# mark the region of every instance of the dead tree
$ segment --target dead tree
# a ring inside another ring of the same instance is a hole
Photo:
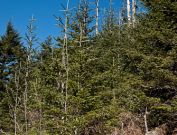
[[[64,21],[63,23],[63,19],[59,17],[56,17],[57,23],[58,21],[58,26],[62,28],[63,30],[62,32],[64,33],[63,42],[61,43],[62,45],[62,65],[64,69],[65,72],[63,73],[62,77],[64,77],[62,81],[60,82],[62,83],[57,82],[59,88],[61,85],[61,92],[64,97],[62,105],[63,105],[63,109],[65,114],[67,114],[67,108],[68,92],[68,83],[69,65],[68,58],[69,60],[68,53],[68,31],[69,23],[68,25],[69,19],[69,9],[70,11],[69,6],[70,0],[67,0],[67,4],[65,9],[64,10],[60,10],[64,12]],[[66,122],[67,118],[68,117],[64,116],[62,118],[64,124]],[[57,73],[60,75],[61,77],[61,73]]]
[[[96,35],[100,34],[99,33],[99,29],[98,31],[99,27],[99,0],[97,0],[95,1],[96,5],[96,26],[95,24],[96,31]]]
[[[69,8],[69,4],[70,0],[68,0],[67,3],[67,5],[65,13],[65,25],[64,29],[66,29],[64,31],[65,35],[64,33],[65,36],[64,37],[65,51],[66,63],[65,61],[66,67],[65,65],[66,75],[66,84],[65,95],[65,99],[64,110],[66,114],[67,112],[67,106],[68,92],[68,75],[69,71],[68,66],[69,66],[68,59],[68,18],[69,20],[68,16]]]
[[[146,135],[148,135],[149,130],[148,130],[147,117],[148,114],[147,107],[144,114],[144,118],[145,130]]]
[[[28,135],[28,107],[27,105],[28,101],[29,85],[30,71],[30,67],[32,62],[33,46],[35,41],[37,40],[35,34],[34,35],[34,30],[36,29],[33,25],[33,24],[36,20],[33,16],[32,17],[29,21],[29,25],[27,27],[27,31],[25,41],[26,39],[27,45],[27,53],[26,64],[25,79],[24,77],[25,82],[24,97],[24,111],[25,127],[25,135]]]
[[[108,18],[109,24],[108,25],[110,26],[108,26],[111,31],[112,29],[113,17],[113,13],[112,0],[109,0],[109,17]]]
[[[35,97],[33,98],[36,98],[36,102],[39,104],[38,115],[39,115],[38,120],[39,124],[38,129],[38,134],[41,135],[42,135],[43,128],[42,125],[42,118],[43,120],[42,111],[42,96],[38,91],[40,82],[40,78],[37,78],[37,76],[33,84],[33,85],[35,92]]]
[[[17,135],[17,108],[19,104],[19,88],[20,90],[19,85],[19,79],[20,81],[19,77],[20,73],[20,68],[22,67],[20,67],[18,72],[15,72],[15,80],[14,78],[16,90],[15,96],[14,100],[15,99],[14,111],[13,115],[14,113],[14,135]]]
[[[132,18],[133,28],[135,26],[136,18],[136,0],[132,0]]]
[[[128,22],[128,26],[130,26],[131,22],[131,11],[130,0],[127,0],[127,14]]]

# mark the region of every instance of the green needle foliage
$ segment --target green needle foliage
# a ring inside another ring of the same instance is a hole
[[[112,6],[106,13],[104,23],[101,28],[98,35],[94,35],[94,19],[88,0],[81,0],[77,10],[72,12],[68,9],[66,13],[67,22],[64,25],[62,18],[57,18],[61,26],[67,25],[63,31],[62,36],[58,36],[54,42],[51,35],[45,41],[41,43],[41,48],[34,53],[32,47],[30,51],[31,57],[30,61],[25,61],[27,52],[29,48],[25,50],[21,42],[19,35],[14,29],[11,23],[8,24],[6,33],[0,38],[0,124],[0,133],[5,132],[9,134],[50,135],[98,135],[121,134],[131,135],[134,134],[140,135],[145,133],[146,121],[149,130],[166,125],[168,134],[172,134],[177,124],[177,45],[177,33],[176,29],[177,25],[177,5],[176,1],[168,0],[141,0],[147,12],[138,14],[136,18],[137,22],[134,25],[130,24],[128,26],[125,17],[122,23],[117,23],[117,17]],[[24,89],[27,88],[27,90],[26,113],[24,103]],[[34,43],[37,38],[31,32]],[[29,75],[27,79],[26,73],[28,68]],[[33,45],[32,41],[27,43]],[[147,118],[145,122],[143,115]],[[26,124],[28,131],[25,131]]]
[[[24,48],[21,42],[21,39],[18,33],[13,27],[12,23],[10,21],[7,25],[6,31],[4,35],[0,38],[0,82],[0,117],[1,121],[0,124],[0,128],[4,129],[5,130],[11,130],[13,129],[12,124],[12,119],[13,119],[9,111],[9,110],[13,105],[10,103],[15,101],[13,101],[14,96],[12,92],[15,87],[15,84],[11,84],[13,83],[11,81],[15,78],[14,74],[15,75],[16,70],[19,66],[18,65],[24,60],[24,56],[25,52]],[[10,89],[7,87],[11,87]]]

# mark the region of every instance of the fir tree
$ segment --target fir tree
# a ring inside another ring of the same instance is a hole
[[[176,79],[177,81],[176,72],[176,40],[176,17],[177,13],[175,10],[176,6],[174,6],[176,2],[169,0],[152,1],[148,1],[144,0],[145,5],[149,11],[146,16],[141,18],[141,20],[138,25],[137,28],[133,29],[130,40],[129,39],[131,49],[126,50],[127,54],[127,60],[130,59],[128,63],[129,70],[135,75],[139,76],[142,82],[140,84],[140,90],[144,92],[148,101],[146,106],[147,106],[150,113],[148,121],[149,126],[158,126],[161,124],[167,123],[172,126],[175,122],[175,113],[174,113],[176,109],[175,105],[176,99]]]
[[[10,115],[10,100],[13,98],[11,94],[9,98],[9,93],[8,89],[7,88],[9,84],[10,86],[10,80],[15,77],[14,76],[19,63],[23,61],[25,52],[22,44],[20,40],[21,39],[18,33],[14,28],[11,22],[9,22],[6,29],[6,33],[2,36],[1,35],[0,48],[0,72],[1,70],[0,79],[0,98],[1,96],[0,107],[1,109],[0,116],[3,121],[1,121],[0,126],[3,130],[6,130],[10,128],[7,128],[12,126],[12,118]],[[10,92],[12,95],[13,93]]]
[[[85,45],[90,41],[91,35],[91,34],[95,28],[96,27],[91,26],[91,25],[93,21],[94,17],[90,15],[91,10],[89,6],[89,4],[87,0],[81,0],[79,4],[79,6],[75,13],[71,23],[71,30],[70,34],[72,39],[73,39],[74,44],[78,44],[80,46]]]

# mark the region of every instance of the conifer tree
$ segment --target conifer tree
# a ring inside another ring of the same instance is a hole
[[[52,41],[52,37],[50,36],[42,43],[41,44],[41,50],[40,54],[39,59],[41,59],[41,61],[45,61],[46,59],[50,59],[54,57],[54,53],[53,55],[54,51],[54,47],[51,45],[53,45]]]
[[[7,130],[7,127],[11,127],[13,119],[12,121],[10,114],[10,102],[13,98],[13,96],[11,94],[9,98],[9,93],[13,94],[7,89],[7,88],[10,83],[10,80],[15,77],[16,68],[18,67],[18,64],[24,60],[24,56],[25,52],[22,44],[20,40],[21,39],[18,33],[14,28],[11,22],[10,21],[7,25],[6,32],[2,37],[1,35],[0,48],[0,73],[1,71],[0,78],[0,98],[1,96],[0,105],[1,110],[0,114],[0,118],[4,121],[0,121],[3,123],[0,123],[0,128]],[[14,88],[13,86],[12,89]]]
[[[171,135],[177,124],[176,112],[177,112],[177,45],[177,22],[176,0],[142,0],[146,9],[146,13],[138,15],[136,11],[136,0],[124,0],[125,6],[120,15],[119,26],[117,23],[117,18],[112,5],[112,0],[110,0],[109,8],[106,13],[105,23],[98,32],[98,26],[99,22],[98,18],[99,0],[94,0],[96,3],[96,24],[92,24],[95,16],[92,16],[90,5],[88,0],[80,0],[78,8],[75,12],[70,12],[68,0],[65,8],[63,17],[56,17],[59,26],[62,28],[61,35],[57,37],[57,46],[53,46],[52,36],[49,36],[41,45],[41,49],[35,52],[34,48],[37,40],[34,32],[35,28],[33,25],[35,19],[32,17],[27,28],[26,41],[26,51],[23,47],[19,35],[14,29],[11,23],[8,23],[6,32],[0,39],[0,134],[12,134],[16,135],[21,134],[31,135],[35,134],[44,135],[66,135],[70,134],[75,135],[97,135],[120,134],[134,134],[139,135],[151,133],[151,129],[164,124]],[[95,29],[96,34],[92,34]],[[135,22],[138,18],[138,23]],[[126,22],[127,25],[122,25]]]
[[[74,42],[75,43],[79,45],[80,46],[85,45],[90,41],[91,35],[91,34],[95,28],[96,27],[91,26],[91,25],[93,21],[94,17],[90,15],[91,10],[89,6],[89,4],[87,0],[80,0],[79,6],[74,15],[74,18],[72,19],[71,26],[71,31],[70,35]]]
[[[106,33],[106,31],[110,32],[110,33],[116,29],[117,29],[118,25],[116,16],[115,12],[115,8],[114,10],[112,0],[109,0],[109,7],[106,11],[104,15],[105,16],[103,22],[104,22],[102,28],[103,26],[103,31],[105,31]]]
[[[141,86],[140,90],[144,92],[146,96],[146,99],[151,100],[147,102],[148,104],[143,108],[149,107],[146,109],[150,112],[148,121],[147,123],[151,126],[158,126],[161,124],[167,123],[173,127],[174,123],[176,123],[175,117],[176,89],[176,79],[177,81],[176,72],[176,44],[176,34],[177,34],[175,30],[176,26],[176,16],[177,12],[175,10],[175,6],[173,6],[176,2],[169,0],[162,0],[158,1],[158,2],[154,0],[150,1],[143,0],[146,7],[149,11],[146,16],[141,18],[138,28],[134,29],[132,36],[135,40],[130,41],[132,49],[130,49],[131,54],[128,54],[129,59],[132,59],[129,62],[129,68],[132,73],[139,76],[142,82],[140,85]],[[172,15],[174,17],[168,17]]]

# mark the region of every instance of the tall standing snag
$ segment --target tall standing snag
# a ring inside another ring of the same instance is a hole
[[[95,25],[96,29],[96,35],[100,34],[99,33],[99,29],[98,31],[99,27],[99,0],[96,0],[96,27]]]
[[[61,82],[61,93],[63,94],[64,98],[62,102],[63,109],[65,114],[67,114],[67,108],[68,92],[68,76],[69,72],[68,65],[69,67],[68,60],[68,30],[69,14],[69,6],[70,0],[67,0],[67,4],[65,9],[61,11],[65,12],[64,13],[64,21],[63,23],[62,18],[58,17],[56,19],[58,23],[58,27],[59,25],[63,30],[64,35],[63,39],[62,48],[62,65],[64,69],[65,72],[64,72],[62,76],[64,77],[62,81]],[[65,123],[67,119],[67,117],[66,116],[62,116],[63,123]]]
[[[130,1],[131,0],[127,0],[127,14],[128,22],[128,26],[130,26],[131,22],[131,13],[130,8],[131,10]]]
[[[33,24],[36,20],[33,16],[32,17],[29,21],[29,25],[27,26],[27,30],[26,39],[25,37],[27,44],[27,53],[26,64],[25,79],[24,77],[25,83],[24,98],[24,109],[25,125],[25,135],[28,135],[28,105],[27,107],[28,101],[29,85],[30,73],[32,61],[33,46],[35,41],[37,40],[36,37],[35,33],[34,35],[34,30],[36,29],[33,25]]]
[[[132,18],[133,28],[135,26],[136,18],[136,0],[132,0]]]

